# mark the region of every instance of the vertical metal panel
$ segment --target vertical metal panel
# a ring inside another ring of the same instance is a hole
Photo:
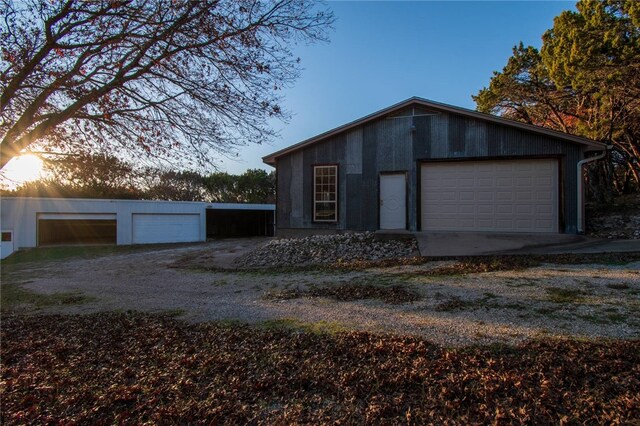
[[[362,149],[363,135],[362,128],[360,126],[346,134],[346,174],[362,174]]]
[[[576,172],[577,164],[584,156],[581,148],[575,145],[567,145],[567,149],[562,166],[562,173],[564,180],[564,196],[565,232],[570,233],[577,233],[577,174]]]
[[[291,156],[286,156],[278,159],[276,164],[277,174],[277,187],[276,222],[278,227],[288,228],[291,227],[290,219],[291,209],[291,193],[290,188],[292,175]]]
[[[359,196],[362,198],[361,203],[362,228],[368,230],[373,230],[377,229],[377,214],[378,210],[377,187],[378,172],[377,168],[378,140],[378,131],[379,121],[363,126],[363,154],[362,185]]]
[[[468,156],[466,150],[467,149],[466,142],[466,128],[467,121],[464,117],[452,115],[450,115],[448,121],[448,138],[446,146],[447,150],[447,157],[452,158],[463,157]]]
[[[440,114],[433,117],[431,123],[430,148],[429,150],[430,154],[429,158],[448,158],[449,135],[448,116],[447,114]]]
[[[313,227],[312,217],[313,213],[313,165],[317,164],[316,157],[316,151],[309,149],[303,151],[303,166],[302,175],[298,177],[302,180],[303,188],[303,223],[305,227]]]
[[[347,180],[346,167],[338,167],[338,198],[339,202],[338,207],[338,219],[337,228],[343,230],[347,229],[346,223],[347,221],[347,212],[351,207],[347,201]]]
[[[430,146],[432,122],[435,116],[421,116],[413,118],[413,123],[416,128],[416,130],[413,136],[413,159],[419,159],[430,158]]]
[[[416,167],[417,163],[416,161],[411,161],[408,174],[408,189],[407,193],[408,201],[407,205],[408,207],[408,227],[410,231],[416,231],[417,229],[417,171]]]
[[[346,210],[346,223],[345,228],[351,230],[365,230],[362,215],[362,203],[364,197],[358,196],[352,194],[362,194],[364,190],[362,176],[361,174],[346,174],[346,188],[345,195],[347,207]]]
[[[299,227],[303,226],[303,202],[304,196],[303,181],[297,177],[302,176],[303,170],[303,152],[296,152],[291,155],[291,179],[289,188],[290,192],[290,202],[291,206],[290,221],[290,227]]]
[[[465,128],[465,145],[466,155],[474,157],[487,156],[488,154],[488,142],[486,133],[487,129],[486,123],[479,120],[469,120]]]
[[[378,171],[394,171],[407,170],[411,161],[412,155],[411,133],[412,117],[404,117],[402,118],[385,119],[378,121],[376,128],[377,150],[377,161]]]
[[[345,168],[346,162],[346,139],[344,135],[339,135],[325,141],[315,144],[304,150],[300,151],[302,155],[302,169],[298,177],[299,181],[303,188],[302,203],[302,218],[299,222],[292,220],[291,227],[296,228],[341,229],[346,229],[346,213],[349,207],[347,201],[347,189]],[[337,223],[313,223],[313,166],[322,164],[337,164],[339,173],[338,180],[338,194],[339,198],[338,213],[339,214]]]

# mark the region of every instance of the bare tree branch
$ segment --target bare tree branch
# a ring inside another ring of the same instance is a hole
[[[300,73],[300,66],[291,53],[290,46],[299,41],[324,41],[333,20],[332,14],[311,0],[108,0],[51,2],[47,0],[2,0],[0,77],[0,157],[0,168],[21,151],[35,143],[60,149],[91,150],[97,147],[112,146],[161,158],[178,158],[201,165],[212,161],[211,154],[229,152],[241,145],[266,141],[275,136],[267,122],[272,117],[287,119],[289,115],[280,108],[281,89],[290,86]]]

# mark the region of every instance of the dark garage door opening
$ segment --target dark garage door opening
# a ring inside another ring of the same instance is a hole
[[[262,236],[274,236],[274,210],[252,210],[230,209],[207,209],[207,238],[243,237]]]
[[[116,244],[117,240],[117,227],[116,220],[66,219],[40,219],[38,222],[38,246],[51,245],[104,244]]]

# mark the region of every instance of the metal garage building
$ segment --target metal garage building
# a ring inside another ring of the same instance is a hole
[[[7,198],[1,200],[2,258],[6,257],[11,251],[26,248],[51,245],[78,244],[115,244],[119,245],[190,242],[206,241],[207,237],[253,236],[273,236],[275,206],[271,204],[241,204],[159,201],[88,199],[31,198]]]
[[[604,157],[607,147],[599,142],[466,109],[414,97],[266,156],[263,161],[277,168],[277,236],[369,230],[388,230],[438,232],[550,233],[576,234],[584,231],[583,165]]]

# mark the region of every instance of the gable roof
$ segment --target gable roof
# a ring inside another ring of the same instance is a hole
[[[569,134],[534,125],[523,123],[493,115],[429,100],[418,97],[413,97],[333,129],[268,155],[262,158],[264,163],[274,166],[276,158],[296,151],[335,135],[413,105],[425,107],[440,112],[448,112],[502,125],[521,129],[527,131],[552,137],[574,143],[585,145],[590,151],[600,151],[606,148],[605,144],[590,139]]]

